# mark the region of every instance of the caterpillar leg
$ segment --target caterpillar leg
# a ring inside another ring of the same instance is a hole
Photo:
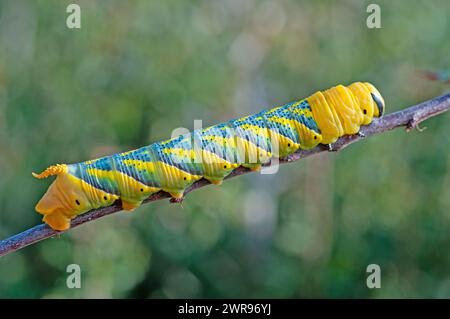
[[[184,193],[183,191],[179,192],[175,191],[169,191],[169,193],[172,197],[174,199],[182,199],[184,197]]]
[[[64,231],[70,228],[70,218],[59,212],[58,212],[43,216],[43,221],[49,225],[52,229],[60,231]]]
[[[256,164],[258,165],[253,165],[255,166],[251,167],[250,168],[252,172],[257,172],[261,171],[262,165],[260,164]]]
[[[212,184],[217,185],[221,185],[223,183],[223,179],[206,178],[205,178],[206,179]]]
[[[262,165],[260,164],[242,164],[242,166],[248,168],[253,172],[257,172],[261,170]]]
[[[130,201],[122,199],[121,201],[122,203],[122,208],[127,211],[131,211],[139,207],[142,203],[142,201]]]
[[[358,132],[356,135],[362,138],[365,138],[366,136],[363,132],[359,131]]]

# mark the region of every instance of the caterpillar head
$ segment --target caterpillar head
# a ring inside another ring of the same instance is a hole
[[[373,101],[375,102],[376,106],[376,110],[374,110],[374,117],[381,117],[384,113],[385,107],[385,103],[383,98],[378,90],[371,84],[367,82],[363,83],[369,90]]]
[[[82,189],[82,185],[78,179],[68,173],[68,166],[64,164],[59,164],[50,167],[40,174],[33,173],[33,176],[40,179],[55,175],[57,176],[55,180],[50,186],[47,191],[35,207],[36,211],[44,215],[43,221],[56,230],[67,230],[70,226],[70,219],[77,215],[89,210],[91,207],[91,201]]]
[[[372,120],[373,117],[380,117],[383,115],[385,107],[385,103],[383,98],[378,90],[371,84],[367,82],[355,82],[348,86],[356,100],[363,113],[364,119],[363,124],[369,124]]]

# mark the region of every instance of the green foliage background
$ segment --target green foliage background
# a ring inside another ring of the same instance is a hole
[[[446,1],[376,1],[382,9],[382,29],[366,28],[366,6],[373,1],[218,0],[208,1],[24,1],[0,0],[0,238],[5,238],[41,222],[33,207],[51,182],[33,179],[31,173],[55,163],[73,163],[134,148],[169,137],[175,127],[193,128],[194,119],[202,119],[205,127],[304,96],[339,83],[347,84],[357,80],[374,82],[386,99],[388,113],[444,93],[448,86],[422,78],[417,70],[447,70],[450,50],[450,3]],[[276,297],[375,297],[450,297],[450,192],[449,113],[426,121],[427,131],[406,134],[401,129],[369,139],[336,154],[328,154],[285,166],[275,175],[253,174],[228,181],[219,187],[213,185],[190,194],[182,207],[163,201],[147,205],[132,213],[118,213],[70,231],[59,238],[46,240],[0,259],[0,298],[102,297]],[[66,6],[72,2],[81,4],[82,28],[74,31],[66,28]],[[383,288],[371,290],[366,287],[366,266],[373,263],[381,265]],[[66,289],[66,265],[78,263],[82,270],[82,289]]]

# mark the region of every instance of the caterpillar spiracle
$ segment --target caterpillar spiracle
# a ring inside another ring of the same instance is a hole
[[[92,209],[107,206],[120,199],[123,209],[130,210],[140,206],[143,200],[153,193],[164,191],[176,199],[182,199],[185,189],[194,182],[203,178],[214,184],[221,184],[222,180],[237,167],[243,166],[257,171],[274,157],[282,158],[300,149],[310,149],[320,144],[333,144],[340,136],[358,134],[361,125],[370,124],[373,117],[381,117],[384,111],[384,101],[380,93],[371,83],[356,82],[347,86],[339,85],[324,91],[319,91],[304,99],[263,111],[259,113],[202,129],[161,142],[154,143],[135,150],[74,164],[59,164],[51,166],[39,174],[32,173],[35,178],[45,178],[56,174],[55,180],[35,207],[36,211],[44,215],[43,220],[53,229],[62,231],[70,228],[70,221],[76,216]]]

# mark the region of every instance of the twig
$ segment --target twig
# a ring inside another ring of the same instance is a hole
[[[333,151],[338,151],[357,141],[372,135],[378,134],[403,126],[409,131],[417,127],[420,122],[449,110],[450,108],[450,93],[449,93],[397,112],[389,114],[380,119],[376,119],[369,125],[361,128],[362,136],[355,135],[342,137],[337,142],[333,144]],[[45,224],[40,224],[25,231],[4,240],[0,241],[0,256],[2,256],[47,238],[49,238],[60,234],[64,232],[55,231]],[[70,222],[72,228],[121,210],[121,203],[116,203],[111,206],[90,211],[75,218]],[[321,145],[311,150],[300,150],[286,158],[280,160],[280,163],[285,163],[292,162],[329,150],[325,147]],[[143,202],[146,203],[171,197],[170,195],[162,191],[152,195]],[[201,179],[186,189],[185,194],[199,188],[210,184],[207,180]],[[250,170],[242,167],[238,167],[226,179],[245,174],[250,172]]]

